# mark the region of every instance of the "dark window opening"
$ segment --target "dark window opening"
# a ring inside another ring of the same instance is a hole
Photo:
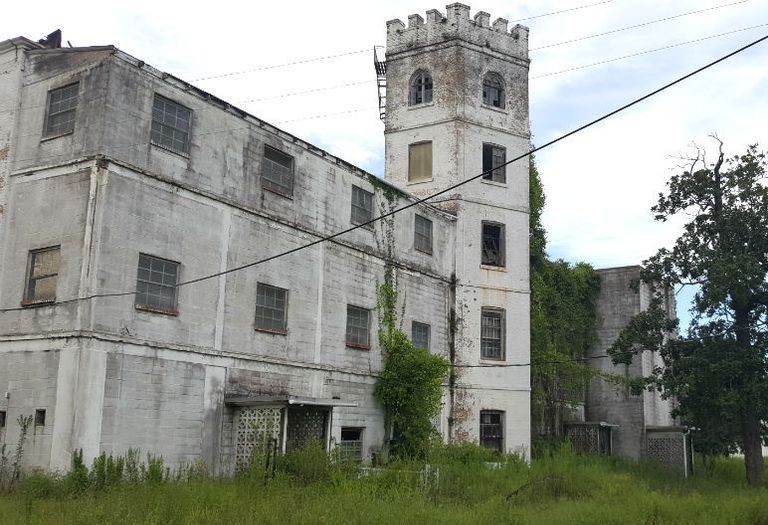
[[[351,210],[351,220],[352,224],[364,224],[370,221],[373,217],[373,193],[353,185],[352,187]],[[364,226],[367,228],[373,229],[372,224]]]
[[[151,143],[185,155],[189,153],[189,139],[192,111],[188,108],[171,100],[156,94],[154,98],[152,115],[151,132]]]
[[[424,253],[432,254],[432,228],[433,224],[431,220],[425,218],[419,215],[415,215],[414,244],[415,249]]]
[[[74,131],[76,110],[78,99],[79,83],[76,83],[52,90],[48,94],[47,112],[44,136],[49,137],[70,133]]]
[[[0,411],[0,429],[4,428],[6,427],[7,419],[7,413],[5,410],[1,410],[3,411]]]
[[[504,84],[502,79],[497,73],[488,73],[484,79],[483,84],[483,104],[500,108],[505,108],[504,89]]]
[[[294,158],[291,156],[269,146],[265,146],[262,170],[262,187],[279,194],[289,197],[293,195],[294,171]]]
[[[263,330],[280,333],[286,333],[287,329],[287,302],[288,290],[268,285],[261,283],[257,283],[256,315],[255,326],[257,330]]]
[[[178,279],[179,263],[145,254],[139,254],[139,258],[137,274],[137,284],[135,300],[135,308],[164,313],[177,314],[177,300],[176,287]]]
[[[481,358],[500,360],[504,359],[505,319],[505,313],[503,309],[493,308],[482,308],[481,315]]]
[[[502,147],[490,144],[483,144],[483,164],[482,169],[484,173],[483,179],[501,183],[506,183],[506,149]]]
[[[347,309],[346,344],[349,346],[366,349],[370,347],[369,326],[369,310],[348,304]]]
[[[411,80],[410,86],[409,105],[415,105],[424,103],[428,103],[432,101],[433,88],[433,84],[431,76],[427,71],[419,70],[414,75]]]
[[[505,267],[504,225],[496,223],[482,222],[482,245],[481,264],[486,265],[500,267]]]
[[[34,422],[35,426],[45,426],[46,422],[46,409],[36,409],[35,411],[35,415]]]
[[[338,446],[340,459],[343,461],[349,461],[359,463],[362,461],[362,440],[363,428],[358,428],[342,427],[341,432],[341,438]]]
[[[50,303],[55,301],[58,276],[60,261],[60,247],[58,246],[31,251],[29,255],[29,263],[27,283],[23,304],[29,304]]]
[[[503,452],[503,427],[502,418],[503,412],[499,411],[480,411],[480,442],[482,446],[499,452]]]
[[[412,342],[414,347],[429,350],[430,346],[430,336],[431,328],[429,324],[413,321],[412,324]]]

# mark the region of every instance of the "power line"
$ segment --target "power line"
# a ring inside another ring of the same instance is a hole
[[[609,3],[613,2],[615,0],[606,0],[599,2],[560,10],[531,16],[510,21],[510,23],[515,23],[523,21],[535,19],[559,14],[583,9],[591,7],[598,6]]]
[[[588,35],[554,43],[547,44],[537,47],[528,49],[531,52],[537,51],[545,49],[570,44],[598,37],[643,27],[683,17],[732,6],[742,4],[751,0],[740,0],[732,3],[718,5],[708,8],[691,11],[652,20],[603,32]]]
[[[241,101],[241,103],[250,103],[283,98],[332,90],[361,85],[366,84],[374,84],[376,80],[372,78],[367,80],[352,82],[330,86],[323,87],[300,91],[285,93],[278,95],[249,99]]]
[[[315,240],[283,252],[238,266],[178,283],[176,289],[239,271],[269,262],[334,239],[353,231],[370,226],[379,221],[428,201],[434,198],[452,191],[462,186],[480,178],[493,170],[487,170],[465,180],[452,185],[431,195],[414,200],[403,206],[382,214],[367,221],[350,227],[328,236],[321,236]],[[766,35],[662,86],[622,106],[537,147],[506,162],[494,169],[514,163],[566,139],[640,103],[756,45],[768,39]],[[118,292],[95,294],[57,302],[56,305],[61,305],[99,298],[133,296],[139,293],[135,290],[128,292]],[[4,312],[24,310],[24,306],[0,310]]]

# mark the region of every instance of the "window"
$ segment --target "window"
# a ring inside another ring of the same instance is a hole
[[[499,411],[480,411],[480,442],[482,446],[496,451],[503,452],[503,425],[502,420],[503,412]]]
[[[429,254],[432,254],[432,221],[419,215],[415,215],[414,244],[414,248],[419,251]]]
[[[373,218],[373,193],[367,191],[353,185],[352,188],[351,211],[351,222],[354,224],[363,224],[369,221]],[[372,224],[366,226],[372,228]]]
[[[409,105],[415,105],[432,102],[433,86],[431,75],[427,72],[423,70],[418,70],[411,79],[410,86]]]
[[[163,313],[176,314],[176,286],[178,278],[179,263],[145,254],[139,254],[137,278],[137,293],[135,299],[135,308]]]
[[[56,291],[60,260],[60,247],[56,246],[38,250],[34,250],[29,253],[29,265],[27,275],[27,284],[23,304],[53,303],[56,298]]]
[[[430,346],[430,334],[431,328],[429,324],[413,321],[412,324],[412,340],[414,348],[419,348],[429,350]]]
[[[369,310],[367,309],[351,305],[347,305],[346,343],[348,346],[366,349],[370,347],[369,334]]]
[[[262,187],[266,189],[291,198],[293,190],[294,168],[294,161],[293,157],[269,146],[265,146],[262,170]]]
[[[0,429],[2,429],[6,427],[7,421],[7,413],[5,410],[1,410],[0,413]]]
[[[482,169],[484,173],[483,179],[495,182],[506,183],[505,162],[506,164],[506,148],[490,144],[483,144],[482,159],[483,164]]]
[[[485,359],[504,360],[505,323],[505,313],[503,309],[495,308],[482,308],[481,313],[481,358]]]
[[[501,108],[505,108],[505,103],[504,84],[501,76],[495,73],[488,73],[485,77],[483,83],[483,104],[490,106]]]
[[[44,409],[36,409],[35,411],[35,415],[34,422],[35,426],[45,426],[46,422],[46,410]]]
[[[78,100],[79,83],[75,83],[63,87],[52,90],[48,93],[47,109],[47,113],[45,125],[44,136],[49,137],[70,133],[74,131],[76,108]]]
[[[418,182],[427,181],[432,179],[432,142],[422,142],[409,145],[409,154],[408,177],[408,182]]]
[[[359,463],[362,461],[362,438],[363,428],[359,428],[341,427],[341,439],[338,446],[340,459],[343,461],[347,461]]]
[[[504,267],[505,261],[504,225],[496,223],[486,222],[482,222],[482,246],[481,263],[484,265]]]
[[[287,302],[288,290],[261,283],[257,283],[257,288],[256,311],[255,326],[257,330],[263,330],[280,333],[286,333],[287,329]]]
[[[189,153],[189,135],[191,124],[192,111],[188,108],[162,96],[155,94],[153,106],[151,132],[151,143],[185,155]]]

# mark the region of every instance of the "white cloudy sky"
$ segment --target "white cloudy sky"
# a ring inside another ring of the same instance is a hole
[[[385,21],[436,8],[444,12],[444,5],[421,1],[356,2],[348,1],[302,2],[165,2],[138,0],[116,4],[73,0],[66,2],[11,3],[0,18],[0,39],[21,35],[36,39],[59,27],[73,46],[112,44],[160,69],[175,74],[376,174],[383,174],[383,124],[379,121],[371,48],[385,43]],[[675,237],[675,224],[654,224],[648,209],[678,163],[674,157],[686,151],[692,142],[712,146],[706,135],[715,132],[725,141],[727,150],[735,154],[754,141],[768,145],[768,41],[615,118],[537,154],[547,196],[546,222],[550,254],[571,261],[587,261],[598,267],[637,264]],[[763,0],[574,0],[514,1],[486,0],[471,7],[512,21],[590,4],[598,5],[520,21],[530,27],[531,67],[530,97],[533,139],[539,145],[742,45],[768,34],[768,3]],[[717,6],[722,7],[629,30],[536,51],[538,47]],[[630,58],[550,76],[541,75],[747,28],[749,29]],[[356,51],[335,59],[257,70],[267,66]],[[278,99],[274,96],[318,89],[323,90]],[[196,79],[257,69],[251,72],[204,80]]]

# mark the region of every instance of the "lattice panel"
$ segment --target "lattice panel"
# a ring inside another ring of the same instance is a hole
[[[566,433],[570,440],[576,452],[590,454],[600,454],[600,435],[598,426],[578,425],[574,425],[566,427]]]
[[[682,433],[674,434],[665,434],[655,435],[651,433],[646,433],[646,455],[648,459],[652,460],[671,467],[677,468],[684,472],[685,466],[686,450],[684,436]]]
[[[266,452],[271,440],[276,439],[279,443],[281,429],[282,415],[282,408],[244,407],[238,411],[236,428],[235,465],[237,470],[242,470],[249,467],[255,453],[259,454]]]
[[[323,444],[325,443],[326,429],[328,414],[328,410],[315,407],[291,407],[288,412],[286,451],[299,449],[311,441],[317,441]]]

